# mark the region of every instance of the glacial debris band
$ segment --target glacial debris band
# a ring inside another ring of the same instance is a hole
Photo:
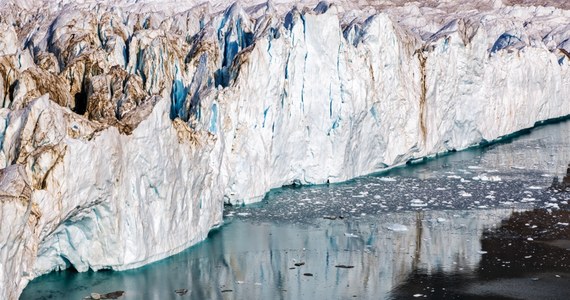
[[[10,0],[0,3],[0,281],[0,299],[16,299],[29,280],[53,270],[73,267],[80,271],[133,268],[167,257],[205,238],[208,231],[222,221],[223,202],[250,203],[259,200],[269,189],[295,183],[310,184],[342,181],[425,156],[466,147],[533,126],[534,122],[570,115],[570,10],[555,1],[503,1],[422,1],[410,3],[406,1],[339,1],[334,3],[306,1],[301,4],[284,1],[266,2],[247,0],[227,6],[224,1],[98,1]]]

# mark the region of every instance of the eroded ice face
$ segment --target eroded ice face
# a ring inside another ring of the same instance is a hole
[[[242,207],[226,207],[226,225],[210,234],[206,241],[176,256],[144,268],[122,272],[75,273],[69,271],[44,276],[34,281],[24,292],[22,299],[35,299],[41,296],[81,298],[92,292],[105,293],[117,290],[125,290],[125,299],[176,297],[175,290],[188,290],[186,296],[195,299],[219,298],[316,299],[351,298],[355,296],[365,299],[427,297],[438,298],[469,297],[484,297],[490,293],[494,295],[536,295],[537,290],[557,298],[567,292],[564,283],[568,275],[568,246],[564,239],[569,235],[568,194],[560,191],[566,169],[558,160],[567,161],[570,144],[561,133],[569,129],[570,121],[534,130],[510,142],[447,156],[404,168],[395,169],[384,175],[360,178],[345,184],[281,189],[272,191],[262,204]],[[559,183],[552,188],[552,177],[560,176]]]
[[[292,3],[255,5],[247,0],[242,5],[216,0],[212,6],[195,6],[198,1],[121,1],[75,1],[4,1],[0,5],[4,13],[0,51],[5,76],[0,88],[2,152],[0,156],[9,201],[0,201],[6,215],[0,228],[0,240],[9,247],[1,248],[0,297],[15,298],[31,278],[70,265],[81,271],[132,268],[164,258],[204,239],[210,229],[222,221],[222,200],[250,203],[260,200],[269,189],[293,183],[312,184],[342,181],[425,156],[466,147],[532,126],[537,121],[569,115],[568,11],[549,7],[503,7],[502,1],[461,1],[473,3],[458,10],[457,1],[422,1],[399,6],[375,6],[376,1],[343,1],[339,6],[309,1],[295,9]],[[424,210],[439,200],[444,208],[462,198],[466,208],[494,205],[490,193],[489,204],[478,195],[481,186],[459,186],[443,201],[428,191],[446,188],[444,183],[412,181],[400,187],[397,180],[370,195],[370,188],[340,191],[340,195],[354,201],[318,213],[318,219],[344,208],[355,218],[373,212],[367,203],[357,202],[368,195],[382,197],[386,188],[409,194],[395,199],[395,211]],[[302,213],[301,203],[323,200],[306,197],[291,201],[295,206],[274,209]],[[492,172],[475,175],[483,182],[498,183],[507,180]],[[518,198],[532,204],[537,199],[531,185]],[[471,180],[458,169],[449,174],[449,180]],[[10,4],[33,5],[39,3],[42,7],[19,11]],[[393,232],[406,232],[405,227],[393,225]],[[501,188],[509,193],[508,186],[492,186],[488,190]],[[19,187],[31,181],[30,191]]]
[[[313,218],[358,218],[402,211],[455,210],[521,208],[536,208],[555,209],[568,205],[570,195],[560,192],[564,182],[568,180],[567,165],[570,160],[570,137],[565,133],[570,131],[570,120],[559,124],[536,128],[531,134],[522,135],[515,139],[483,148],[474,149],[426,161],[419,164],[393,169],[378,176],[370,176],[355,179],[347,183],[299,188],[290,187],[271,191],[261,204],[243,207],[239,206],[226,207],[225,217],[249,218],[259,220],[305,220]]]

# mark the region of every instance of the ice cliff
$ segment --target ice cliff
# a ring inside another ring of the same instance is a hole
[[[0,3],[0,262],[0,299],[16,299],[29,280],[47,272],[72,266],[79,271],[134,268],[171,255],[203,239],[209,230],[222,222],[223,202],[250,203],[261,199],[269,189],[291,184],[313,184],[341,181],[429,155],[461,149],[533,126],[537,121],[569,115],[570,76],[570,10],[556,1],[523,1],[524,7],[510,1],[424,1],[409,3],[405,1],[339,1],[334,3],[307,1],[295,4],[287,1],[262,2],[247,0],[228,6],[224,1],[98,1],[8,0]]]

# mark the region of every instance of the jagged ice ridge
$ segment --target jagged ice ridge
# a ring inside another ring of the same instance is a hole
[[[523,1],[526,6],[510,6],[514,1],[469,1],[413,2],[338,1],[334,3],[307,1],[295,5],[287,1],[266,2],[246,1],[228,6],[222,1],[120,1],[4,1],[0,5],[0,175],[0,299],[16,299],[30,279],[51,271],[72,266],[80,271],[106,269],[121,270],[140,266],[179,252],[205,238],[209,230],[222,222],[223,202],[250,203],[260,200],[269,189],[292,184],[316,184],[342,181],[437,153],[463,149],[534,125],[538,121],[569,115],[570,76],[570,11],[564,6],[527,6],[533,4],[554,5],[555,1]]]

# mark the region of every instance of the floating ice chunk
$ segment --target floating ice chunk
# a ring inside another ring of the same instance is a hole
[[[351,233],[344,233],[344,236],[351,238],[358,238],[359,236],[355,234]]]
[[[500,177],[495,175],[491,176],[489,176],[486,174],[482,174],[475,177],[473,177],[473,180],[487,181],[492,182],[497,182],[501,181],[501,179]]]
[[[489,252],[481,250],[477,252],[480,254],[486,254]]]
[[[437,222],[440,223],[442,223],[448,221],[444,218],[439,217],[438,219],[437,217]]]
[[[387,229],[396,232],[401,232],[408,231],[408,230],[407,226],[400,224],[391,224],[386,227]]]
[[[472,197],[472,194],[469,193],[465,191],[460,191],[459,194],[460,196],[465,197]]]
[[[386,182],[393,182],[398,181],[395,178],[391,177],[380,177],[379,180]]]
[[[558,222],[557,225],[564,226],[569,226],[569,223],[562,222]]]
[[[241,213],[237,213],[238,216],[248,216],[252,214],[250,213],[243,212]]]
[[[462,179],[460,176],[456,175],[450,175],[446,177],[449,179]]]
[[[414,294],[413,297],[417,297],[415,298],[419,297],[423,297],[425,295],[421,294]]]
[[[531,186],[529,187],[528,188],[528,189],[535,190],[542,190],[543,188],[539,186]]]

